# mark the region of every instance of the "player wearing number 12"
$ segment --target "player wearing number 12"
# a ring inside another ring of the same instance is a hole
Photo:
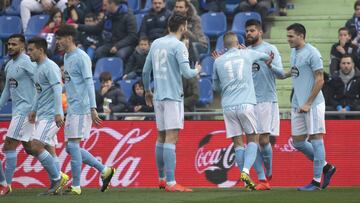
[[[255,91],[252,74],[252,65],[256,60],[266,61],[267,64],[270,64],[272,60],[272,56],[249,49],[238,49],[239,44],[236,34],[232,32],[227,32],[224,36],[224,45],[228,50],[227,52],[216,59],[214,63],[213,84],[213,90],[221,92],[221,103],[223,110],[227,138],[232,138],[234,145],[236,162],[240,169],[241,173],[241,180],[245,182],[250,189],[255,190],[255,185],[249,175],[249,171],[256,159],[258,148],[258,139],[259,139],[256,128],[256,120],[254,112],[254,107],[256,103]],[[247,147],[245,150],[241,135],[245,132],[247,140]]]
[[[152,105],[153,97],[150,87],[150,73],[153,72],[155,85],[154,106],[158,134],[155,151],[157,165],[159,178],[159,188],[164,189],[169,192],[191,192],[192,190],[176,183],[175,178],[176,154],[175,150],[179,129],[183,128],[184,113],[182,75],[186,78],[191,78],[197,76],[202,67],[197,64],[195,69],[190,69],[187,47],[180,40],[183,34],[187,29],[187,17],[176,13],[169,18],[168,25],[169,34],[154,41],[151,47],[144,66],[143,73],[143,78],[145,90],[145,97],[147,105]]]

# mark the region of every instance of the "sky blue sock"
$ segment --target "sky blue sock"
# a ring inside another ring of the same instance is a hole
[[[166,181],[169,182],[174,182],[175,180],[175,176],[176,158],[176,151],[175,153],[176,146],[175,144],[165,143],[163,146],[163,155],[165,168],[166,174]]]
[[[263,160],[261,155],[260,148],[258,148],[257,155],[256,154],[256,159],[253,166],[254,166],[255,169],[257,174],[258,180],[266,180],[265,173],[263,167]]]
[[[270,143],[269,143],[262,147],[261,154],[262,159],[264,164],[264,166],[266,170],[266,175],[267,177],[272,176],[272,160],[273,154],[272,147]]]
[[[10,150],[5,152],[6,161],[5,164],[5,176],[7,184],[11,184],[12,183],[12,179],[16,168],[17,160],[17,154],[15,150]]]
[[[73,180],[72,182],[72,186],[80,186],[81,168],[82,164],[82,160],[80,148],[79,143],[75,141],[68,141],[67,146],[67,152],[70,154],[71,158],[71,168]]]
[[[86,150],[82,148],[80,148],[82,160],[83,162],[84,163],[92,167],[94,167],[100,172],[102,172],[104,170],[105,166],[89,152]]]
[[[313,161],[314,159],[314,150],[312,144],[307,141],[301,141],[299,142],[293,142],[293,146],[298,150],[302,152],[309,160]]]
[[[59,172],[61,172],[60,162],[58,157],[57,156],[53,156],[54,160],[55,167],[56,167]]]
[[[320,182],[324,164],[325,162],[325,149],[323,139],[319,140],[312,140],[311,143],[313,147],[314,151],[314,163],[313,161],[314,169],[314,179],[316,179],[316,181]]]
[[[159,178],[163,179],[164,177],[165,179],[164,168],[164,152],[163,154],[164,149],[163,148],[164,144],[159,142],[156,142],[155,153],[156,159],[156,163],[158,171]]]
[[[50,155],[48,151],[44,150],[44,151],[40,153],[37,157],[37,158],[45,169],[49,175],[50,179],[53,180],[58,180],[60,175],[60,173],[55,165],[53,157]]]
[[[244,169],[246,169],[250,170],[253,165],[255,161],[258,149],[258,145],[254,142],[249,142],[245,150],[245,156],[244,165]]]
[[[244,164],[244,155],[245,151],[244,147],[240,146],[238,147],[236,147],[235,150],[235,159],[236,163],[238,166],[240,170],[240,172],[242,171]]]
[[[5,175],[4,174],[2,161],[0,159],[0,183],[5,181]]]

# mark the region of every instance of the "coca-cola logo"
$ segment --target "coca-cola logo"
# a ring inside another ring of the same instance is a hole
[[[225,130],[221,130],[217,131],[214,131],[206,135],[200,140],[198,148],[195,159],[195,165],[196,171],[200,174],[205,174],[205,178],[210,182],[217,185],[219,187],[230,187],[235,186],[238,181],[239,174],[239,170],[237,167],[233,167],[235,163],[235,155],[233,145],[231,139],[226,139],[226,135]],[[231,180],[229,173],[237,173],[237,178]]]
[[[134,128],[123,134],[111,128],[106,127],[104,128],[92,128],[89,139],[82,143],[82,147],[88,150],[106,166],[112,166],[116,168],[116,172],[111,181],[111,187],[126,187],[134,183],[140,174],[139,165],[143,159],[139,156],[129,155],[134,153],[132,150],[136,144],[145,140],[151,133],[153,129],[143,130],[139,128]],[[45,171],[38,160],[32,156],[25,153],[21,145],[17,148],[18,156],[18,160],[13,181],[22,185],[25,187],[32,186],[39,186],[43,187],[48,184],[47,177],[41,175],[45,173]],[[101,185],[100,173],[96,169],[84,164],[82,169],[81,180],[81,186],[87,186],[95,181],[97,185]],[[62,149],[57,153],[60,161],[60,166],[63,172],[71,175],[71,171],[70,158],[65,149],[63,142],[59,142],[58,149]],[[6,138],[5,137],[8,128],[0,128],[0,137]],[[0,151],[0,159],[4,161],[4,154]],[[0,149],[4,146],[1,142]],[[105,145],[105,147],[99,147],[99,145]]]

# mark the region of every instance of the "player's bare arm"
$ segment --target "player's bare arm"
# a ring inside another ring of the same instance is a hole
[[[320,70],[316,70],[314,73],[315,80],[314,85],[312,89],[311,94],[304,105],[299,109],[300,114],[301,113],[305,113],[308,112],[313,102],[320,91],[322,89],[324,82],[323,74],[323,70],[321,68]]]

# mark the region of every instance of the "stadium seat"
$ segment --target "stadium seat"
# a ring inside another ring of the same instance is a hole
[[[123,74],[123,61],[121,58],[117,57],[106,57],[99,59],[96,63],[94,74],[95,85],[96,87],[100,87],[100,83],[99,78],[101,73],[107,71],[111,73],[113,81],[120,79]]]
[[[203,77],[209,77],[211,80],[211,77],[213,73],[213,69],[214,59],[209,55],[205,57],[201,60],[202,71],[200,72],[200,76]]]
[[[35,36],[39,35],[42,29],[48,21],[49,19],[49,15],[45,15],[47,14],[43,15],[37,15],[31,16],[30,20],[29,20],[27,29],[24,34],[26,35],[24,36],[28,39]]]
[[[11,114],[8,116],[0,116],[0,121],[9,120],[11,120],[12,106],[12,102],[9,100],[5,106],[0,110],[0,114]]]
[[[207,78],[202,78],[198,81],[199,87],[199,96],[198,105],[204,105],[211,104],[213,101],[213,93],[211,80]]]
[[[6,15],[20,16],[20,4],[22,0],[12,0],[11,3],[11,4],[7,9],[6,7],[5,14]]]
[[[236,14],[233,21],[232,28],[231,30],[236,33],[245,36],[245,25],[248,20],[253,19],[257,20],[261,22],[261,17],[259,13],[255,12],[241,12],[237,14]]]
[[[232,14],[236,11],[235,10],[239,5],[241,0],[226,0],[225,10],[226,14]]]
[[[217,37],[225,33],[227,29],[227,23],[225,14],[222,12],[209,12],[201,15],[201,24],[203,32],[209,37]]]
[[[137,32],[139,32],[142,24],[142,21],[144,17],[146,14],[147,13],[140,13],[135,15],[136,19],[137,27]]]
[[[140,11],[141,5],[141,0],[131,0],[126,2],[128,2],[129,9],[130,8],[132,9],[134,14],[138,13]]]
[[[146,0],[143,10],[142,8],[139,13],[147,13],[151,10],[152,6],[152,0]]]
[[[133,93],[132,88],[134,84],[135,83],[139,80],[121,80],[117,82],[120,86],[120,87],[122,90],[126,98],[126,100],[127,102]]]
[[[223,39],[223,35],[219,36],[216,42],[216,45],[215,50],[219,52],[223,51],[224,49]],[[244,38],[241,34],[237,34],[238,40],[240,44],[244,44],[245,43],[245,39]]]
[[[16,16],[0,16],[0,37],[2,40],[7,39],[10,35],[15,34],[20,34],[22,31],[21,21],[20,17]]]

